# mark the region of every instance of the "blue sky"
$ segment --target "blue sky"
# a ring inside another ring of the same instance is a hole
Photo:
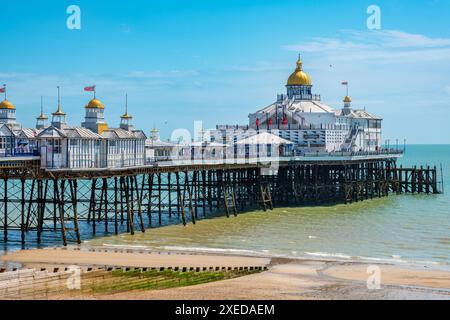
[[[324,101],[334,107],[340,106],[345,91],[340,82],[348,79],[355,107],[364,107],[384,118],[384,139],[405,139],[411,143],[450,143],[450,0],[407,1],[403,0],[369,1],[247,1],[243,0],[153,1],[136,0],[124,1],[52,1],[0,0],[2,15],[0,22],[0,83],[8,83],[8,97],[16,106],[19,121],[25,126],[34,126],[34,118],[39,112],[40,96],[44,95],[45,111],[48,115],[56,109],[56,85],[62,86],[63,108],[72,124],[80,124],[90,94],[82,91],[84,86],[97,84],[97,96],[106,104],[107,122],[116,126],[124,108],[124,94],[128,92],[130,112],[135,116],[135,125],[148,132],[155,124],[166,138],[176,128],[192,129],[194,120],[202,120],[207,129],[219,124],[246,124],[248,114],[273,102],[277,94],[285,91],[284,85],[295,64],[298,52],[302,53],[305,69],[313,79],[314,91],[321,94]],[[81,8],[81,30],[69,30],[66,26],[66,8],[73,3]],[[381,8],[381,30],[368,30],[366,8],[374,3]]]

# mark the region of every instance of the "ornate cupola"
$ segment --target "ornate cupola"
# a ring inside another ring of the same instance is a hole
[[[312,100],[312,92],[311,94],[312,82],[310,76],[303,71],[303,63],[300,54],[296,64],[297,65],[295,70],[288,79],[286,87],[287,89],[287,95],[290,99],[301,100]]]
[[[352,100],[350,96],[346,95],[343,100],[344,104],[343,113],[345,115],[347,115],[351,113],[351,104]]]
[[[128,113],[127,97],[127,93],[126,95],[125,108],[125,112],[121,117],[120,128],[124,129],[125,130],[130,131],[134,130],[134,127],[131,122],[133,117]]]
[[[344,107],[349,108],[351,108],[351,104],[352,100],[350,96],[346,95],[348,96],[345,96],[343,101],[344,103]]]
[[[0,92],[4,92],[4,99],[0,104],[0,124],[5,124],[11,127],[13,127],[17,126],[16,119],[16,108],[8,99],[7,101],[6,89],[6,85],[4,85],[4,86]]]
[[[48,118],[43,112],[43,98],[41,95],[41,111],[40,115],[36,118],[36,129],[41,130],[39,129],[43,129],[47,126],[46,123],[48,119]]]
[[[160,136],[159,138],[159,132],[157,128],[155,126],[151,131],[150,138],[152,141],[156,141],[159,140]]]
[[[94,95],[93,99],[88,102],[85,106],[85,120],[82,124],[82,127],[89,129],[96,133],[100,134],[109,127],[105,121],[104,114],[105,107],[101,101],[96,98],[95,88],[94,90]]]
[[[56,111],[52,113],[52,120],[51,125],[57,128],[61,129],[67,126],[66,119],[66,113],[62,111],[61,106],[60,92],[60,88],[59,86],[57,87],[58,93],[58,104],[57,109]]]

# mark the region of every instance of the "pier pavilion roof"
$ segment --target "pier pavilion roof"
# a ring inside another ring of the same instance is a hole
[[[189,143],[189,146],[194,147],[222,147],[226,146],[226,144],[218,143],[219,142],[203,141],[195,141],[197,142],[193,142]]]
[[[246,144],[252,145],[261,144],[284,145],[291,145],[294,143],[290,141],[279,137],[279,136],[267,132],[263,132],[238,141],[237,142],[236,144],[241,144],[239,145]]]
[[[16,133],[17,137],[22,138],[31,139],[36,138],[41,131],[41,130],[30,128],[22,128]]]
[[[150,148],[173,148],[179,145],[166,141],[162,141],[159,139],[155,140],[150,138],[145,140],[145,147]]]
[[[144,132],[145,131],[139,130],[132,130],[133,135],[134,133],[135,138],[142,139],[147,139],[147,137]]]
[[[102,136],[86,128],[80,127],[70,127],[62,129],[62,130],[66,136],[66,137],[70,138],[87,139],[102,139]]]
[[[108,128],[107,130],[103,131],[102,136],[103,138],[110,139],[145,139],[146,137],[142,130],[128,131],[121,128]]]
[[[13,131],[9,126],[5,124],[1,124],[0,127],[0,135],[3,136],[15,136],[14,132]]]
[[[286,104],[286,110],[295,113],[334,113],[335,111],[333,108],[319,101],[296,100],[297,101],[291,101]],[[257,113],[270,113],[274,111],[278,103],[274,103],[258,111]]]
[[[88,129],[81,127],[68,127],[60,129],[53,126],[51,126],[44,129],[38,133],[38,138],[59,138],[82,139],[102,139],[102,136]]]
[[[66,137],[64,133],[61,129],[58,128],[53,126],[49,126],[41,131],[38,135],[39,138],[62,138]]]
[[[345,116],[357,119],[379,120],[382,120],[382,118],[366,111],[367,110],[357,109],[352,109],[351,108],[350,113],[346,114],[345,115],[343,110],[336,110],[335,114],[337,115],[335,116]]]

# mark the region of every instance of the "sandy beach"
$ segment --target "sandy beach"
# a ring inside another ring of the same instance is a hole
[[[85,251],[65,249],[43,249],[38,250],[23,250],[1,257],[5,261],[21,263],[24,268],[39,268],[69,265],[92,266],[151,267],[226,267],[267,266],[268,270],[264,272],[227,280],[185,287],[157,290],[138,290],[113,294],[97,295],[95,297],[85,296],[86,299],[255,299],[281,300],[286,299],[450,299],[450,272],[415,266],[402,266],[390,264],[372,264],[343,261],[248,257],[216,254],[181,254],[177,252],[142,252],[107,250],[97,250]],[[368,289],[366,281],[369,276],[368,266],[377,266],[380,271],[380,289]]]

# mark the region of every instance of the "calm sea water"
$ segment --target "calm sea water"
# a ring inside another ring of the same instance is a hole
[[[197,221],[197,225],[172,225],[148,230],[145,234],[137,232],[134,236],[124,233],[118,236],[98,237],[91,239],[89,232],[84,233],[85,245],[128,247],[156,250],[175,249],[189,251],[233,252],[237,253],[294,257],[360,259],[427,264],[446,268],[450,268],[450,145],[415,145],[407,147],[405,157],[400,161],[404,166],[419,165],[442,165],[444,176],[444,188],[449,192],[441,195],[392,195],[387,198],[370,200],[353,204],[322,207],[281,208],[266,212],[256,211],[241,214],[237,217],[219,217]],[[20,249],[20,243],[19,239],[2,245],[0,252]],[[60,245],[59,236],[54,236],[46,241],[46,245]]]
[[[93,245],[143,248],[153,250],[176,249],[190,251],[212,251],[296,257],[324,257],[348,259],[362,259],[425,264],[446,267],[450,266],[450,145],[414,145],[407,147],[405,157],[399,162],[405,166],[418,165],[435,165],[439,168],[442,163],[444,178],[444,188],[449,192],[442,195],[392,195],[387,198],[371,200],[354,204],[322,207],[281,208],[266,212],[260,211],[249,212],[232,218],[220,217],[199,221],[194,225],[190,224],[186,227],[175,225],[149,230],[144,234],[114,236],[94,239],[86,242]]]

